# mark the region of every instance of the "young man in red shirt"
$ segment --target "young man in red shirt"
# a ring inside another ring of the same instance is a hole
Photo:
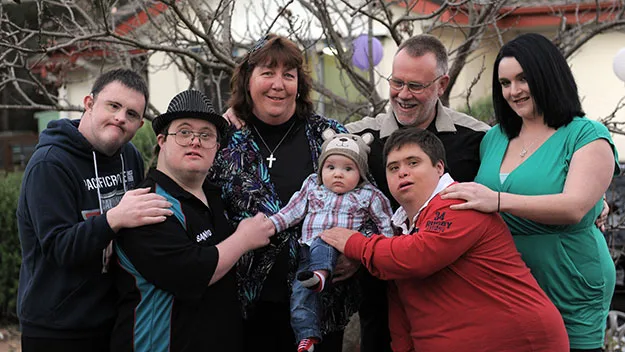
[[[449,206],[462,201],[441,199],[438,193],[455,181],[445,171],[445,152],[441,141],[430,131],[412,128],[398,130],[389,137],[384,148],[387,181],[391,193],[401,206],[393,216],[393,224],[401,235],[390,238],[378,234],[369,238],[347,229],[336,228],[323,232],[322,238],[350,258],[359,260],[375,276],[389,281],[389,324],[393,351],[416,351],[427,352],[464,350],[469,351],[569,351],[566,331],[560,314],[540,288],[516,250],[511,234],[498,213],[488,214],[472,211],[454,211]]]

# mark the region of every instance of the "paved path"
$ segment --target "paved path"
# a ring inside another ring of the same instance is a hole
[[[0,352],[21,352],[19,333],[14,329],[9,330],[5,328],[0,328]]]

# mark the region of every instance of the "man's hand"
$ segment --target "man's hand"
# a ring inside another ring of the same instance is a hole
[[[228,123],[232,125],[238,130],[245,126],[245,122],[237,117],[232,108],[228,108],[226,112],[222,116],[227,120]]]
[[[122,228],[133,228],[165,221],[166,217],[174,214],[169,208],[173,205],[163,197],[154,193],[150,193],[150,188],[141,188],[126,192],[120,201],[118,205],[110,209],[106,214],[106,218],[112,230],[117,233]]]
[[[259,213],[252,217],[244,219],[238,224],[235,234],[245,252],[268,245],[270,241],[270,237],[275,234],[275,227],[272,221],[268,219],[266,215],[262,213]]]
[[[323,231],[319,236],[327,243],[338,250],[339,252],[344,253],[344,248],[347,241],[356,231],[351,230],[343,228],[336,227]]]

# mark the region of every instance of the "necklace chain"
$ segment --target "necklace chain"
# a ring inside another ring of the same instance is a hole
[[[277,160],[274,156],[275,152],[286,138],[293,128],[295,124],[296,121],[293,121],[293,122],[287,131],[279,142],[273,150],[271,150],[266,142],[259,132],[256,126],[252,124],[252,126],[256,132],[260,139],[263,144],[270,153],[270,156],[266,159],[269,163],[268,167],[272,169],[273,163],[273,162]]]

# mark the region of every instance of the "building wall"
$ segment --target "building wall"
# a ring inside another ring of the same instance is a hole
[[[147,79],[150,97],[150,102],[160,112],[165,112],[169,101],[179,92],[189,87],[189,82],[185,75],[180,72],[175,65],[171,64],[171,61],[168,56],[162,53],[157,53],[151,56],[149,66],[152,68],[148,73]],[[60,91],[61,98],[63,94],[70,105],[82,106],[84,97],[89,94],[92,86],[100,73],[107,71],[113,67],[105,67],[97,72],[93,72],[83,69],[76,70],[68,73],[68,83],[65,90]],[[61,112],[60,118],[69,118],[76,119],[81,117],[82,112]],[[153,69],[155,67],[159,69]]]
[[[625,33],[614,32],[598,35],[582,47],[576,53],[569,61],[577,83],[583,108],[589,118],[598,119],[604,118],[612,113],[620,99],[625,96],[625,82],[620,81],[613,72],[613,61],[615,56],[620,49],[625,48]],[[613,138],[618,149],[621,161],[625,161],[625,136],[613,134]],[[625,123],[625,108],[617,112],[616,117],[619,122]],[[620,128],[625,131],[625,124]]]
[[[172,63],[170,57],[163,53],[155,53],[150,58],[149,64],[150,70],[148,73],[148,79],[150,98],[151,104],[161,113],[165,112],[169,103],[174,96],[180,92],[189,88],[190,83],[186,76]]]
[[[625,47],[625,33],[619,32],[613,32],[598,35],[583,46],[573,55],[568,60],[576,80],[582,105],[589,118],[599,120],[606,117],[612,113],[620,99],[625,96],[625,82],[620,81],[613,72],[613,58],[619,50]],[[485,69],[471,91],[471,102],[491,95],[491,86],[493,70],[493,64],[500,47],[499,41],[488,35],[481,45],[472,53],[467,63],[461,72],[452,90],[450,106],[460,110],[466,106],[466,96],[472,81],[477,77],[483,65]],[[460,42],[453,31],[448,31],[443,33],[437,33],[442,42],[452,51]],[[618,149],[621,161],[625,161],[625,136],[613,134],[613,138]],[[616,113],[616,120],[624,124],[621,128],[625,132],[625,108]],[[555,37],[555,30],[549,30],[543,28],[534,31],[544,35],[549,38]],[[506,42],[523,32],[517,30],[513,30],[506,33],[503,38]]]
[[[492,66],[499,47],[497,41],[492,39],[487,39],[483,41],[481,46],[472,52],[460,73],[452,89],[450,96],[450,106],[456,109],[462,109],[466,108],[467,100],[467,96],[469,96],[471,103],[490,94],[492,74]],[[454,51],[463,42],[458,33],[448,30],[438,35],[441,40],[452,53],[450,56],[449,68],[451,68],[455,59],[455,55]]]
[[[80,69],[68,73],[66,89],[60,91],[60,94],[65,93],[65,98],[70,105],[83,106],[84,97],[90,94],[91,88],[97,76],[95,74],[91,74],[86,70]],[[71,111],[73,112],[61,112],[58,118],[64,118],[77,119],[83,116],[81,112]]]

